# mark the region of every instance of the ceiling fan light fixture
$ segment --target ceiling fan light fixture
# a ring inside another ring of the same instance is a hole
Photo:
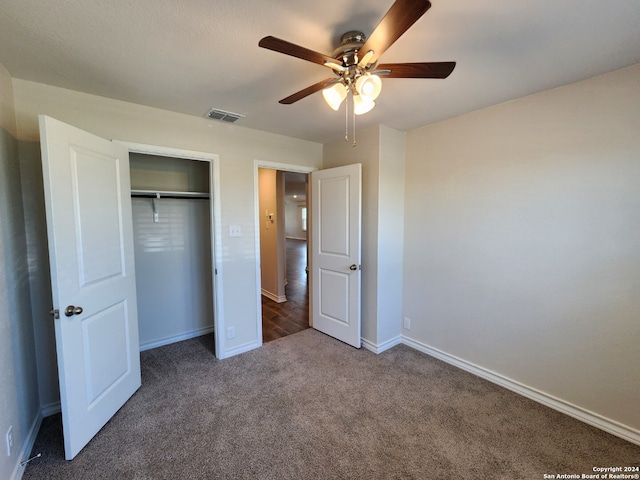
[[[341,83],[336,83],[330,87],[323,89],[322,92],[324,98],[327,104],[336,112],[346,97],[348,92],[346,86]]]
[[[367,73],[358,77],[355,84],[356,90],[360,96],[366,97],[372,101],[376,99],[379,95],[381,91],[382,85],[381,79],[376,75]]]
[[[373,109],[375,102],[371,98],[360,95],[353,95],[354,113],[357,115],[361,115],[366,113]]]
[[[423,62],[378,64],[380,58],[431,6],[430,0],[396,0],[369,36],[359,31],[350,31],[341,36],[339,47],[335,49],[332,57],[271,36],[263,37],[257,44],[261,47],[281,53],[330,68],[339,79],[327,78],[279,101],[283,104],[291,104],[321,90],[326,102],[333,110],[338,111],[348,94],[352,94],[354,111],[350,111],[349,102],[345,102],[345,140],[348,140],[349,115],[353,113],[353,146],[355,146],[355,116],[369,112],[375,105],[375,101],[381,92],[382,83],[378,75],[384,75],[388,78],[447,78],[455,66],[457,62]]]

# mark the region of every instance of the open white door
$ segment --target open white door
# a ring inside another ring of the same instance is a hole
[[[357,348],[361,347],[361,171],[361,164],[355,164],[311,173],[312,251],[311,266],[312,270],[311,321],[314,328]]]
[[[67,460],[75,457],[81,450],[141,385],[132,229],[128,149],[48,117],[40,116],[40,130],[52,290],[55,315],[55,331],[65,450]]]

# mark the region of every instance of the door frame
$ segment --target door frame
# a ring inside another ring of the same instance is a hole
[[[186,150],[182,149],[116,140],[112,142],[125,146],[130,152],[183,159],[204,161],[209,163],[210,208],[212,272],[213,322],[215,349],[216,358],[224,358],[225,346],[224,326],[222,284],[222,265],[219,261],[222,257],[222,248],[220,242],[222,235],[221,215],[220,160],[218,154]]]
[[[254,160],[254,237],[256,265],[255,264],[256,284],[256,320],[257,342],[258,346],[262,346],[262,305],[260,255],[260,223],[259,190],[259,169],[263,168],[287,172],[301,173],[310,174],[315,171],[319,170],[319,168],[300,165],[259,160]],[[307,245],[310,245],[310,230],[308,227],[307,236]],[[311,214],[308,201],[307,201],[308,220]],[[310,225],[309,219],[306,225]],[[311,296],[311,289],[309,293]]]

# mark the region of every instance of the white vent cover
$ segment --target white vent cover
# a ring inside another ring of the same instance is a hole
[[[233,123],[240,119],[246,116],[241,114],[225,111],[220,109],[212,108],[205,115],[205,117],[229,123]]]

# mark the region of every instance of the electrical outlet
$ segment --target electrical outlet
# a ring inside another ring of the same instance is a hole
[[[403,328],[407,330],[410,330],[411,328],[411,319],[407,317],[404,317],[403,322]]]
[[[10,426],[6,434],[6,450],[7,456],[11,456],[11,454],[13,446],[13,428],[14,427]]]
[[[227,339],[231,339],[235,338],[235,327],[231,326],[227,328]]]

